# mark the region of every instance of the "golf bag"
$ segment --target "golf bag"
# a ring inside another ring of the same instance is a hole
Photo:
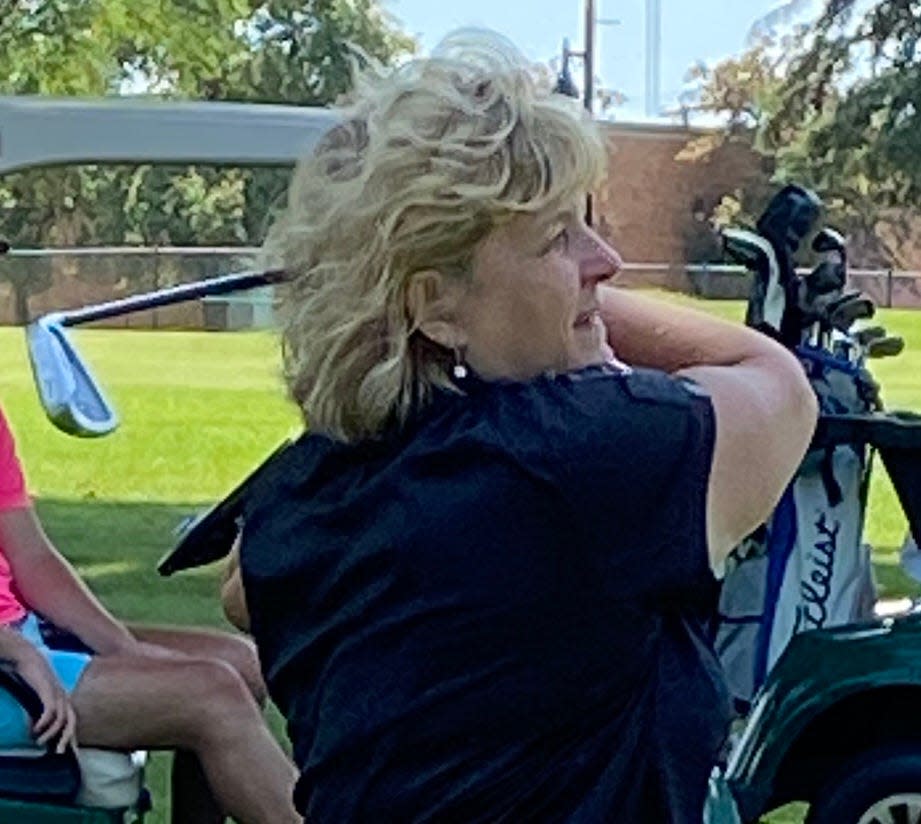
[[[863,542],[863,526],[872,455],[863,443],[811,449],[769,520],[730,554],[721,593],[715,643],[739,712],[744,714],[758,689],[793,636],[799,632],[853,622],[873,615],[875,588],[869,550]],[[842,294],[845,279],[843,243],[828,251],[841,259],[822,262],[812,275],[836,265],[840,274],[826,290],[816,290],[808,277],[798,277],[793,266],[793,253],[818,216],[817,208],[807,220],[801,218],[817,200],[807,191],[789,186],[775,197],[768,209],[772,221],[781,223],[785,211],[801,215],[795,232],[787,226],[767,237],[763,227],[771,221],[761,218],[758,234],[733,230],[725,242],[729,254],[754,269],[755,281],[747,315],[747,322],[782,341],[797,353],[818,399],[822,414],[865,413],[879,408],[878,389],[863,366],[863,351],[848,330],[830,328],[829,317],[840,318],[842,301],[853,307],[859,299],[861,318],[872,316],[872,305],[860,296]],[[773,294],[775,303],[767,311],[762,303]]]

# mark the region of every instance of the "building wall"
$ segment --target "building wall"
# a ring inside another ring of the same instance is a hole
[[[610,124],[605,127],[609,158],[608,176],[605,184],[596,194],[597,221],[602,231],[616,246],[626,261],[646,263],[679,263],[713,257],[719,250],[706,219],[725,194],[764,180],[760,159],[743,142],[729,141],[719,143],[707,132],[667,126],[636,126],[625,124]]]

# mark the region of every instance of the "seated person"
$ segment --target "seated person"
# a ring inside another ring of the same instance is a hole
[[[710,772],[725,740],[730,717],[728,694],[705,626],[719,571],[732,547],[771,512],[806,451],[816,420],[816,401],[798,361],[780,345],[749,329],[609,286],[620,258],[584,221],[585,195],[603,180],[604,143],[581,109],[550,90],[511,44],[496,35],[466,31],[388,73],[369,69],[341,121],[295,171],[286,212],[269,234],[269,257],[293,277],[283,296],[285,369],[289,389],[310,431],[281,456],[279,468],[247,500],[237,580],[232,573],[224,595],[242,622],[246,606],[270,693],[288,720],[300,776],[294,797],[298,810],[313,822],[642,822],[700,824]]]
[[[0,410],[0,657],[8,660],[40,697],[45,710],[33,727],[9,695],[0,690],[0,747],[22,747],[34,741],[61,751],[72,744],[115,749],[176,749],[173,776],[173,821],[200,824],[223,821],[226,814],[248,824],[278,824],[300,820],[291,805],[294,769],[265,724],[260,711],[265,692],[253,648],[249,640],[216,631],[128,626],[115,619],[91,593],[46,536],[32,506],[10,428]],[[38,616],[80,640],[90,652],[61,651],[43,637]]]

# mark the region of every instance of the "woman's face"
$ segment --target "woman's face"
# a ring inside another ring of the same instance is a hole
[[[547,371],[566,371],[613,361],[613,356],[599,312],[598,285],[615,274],[623,263],[616,251],[583,223],[581,203],[565,211],[546,214],[522,214],[492,230],[477,248],[473,262],[472,284],[457,304],[457,322],[464,333],[467,360],[476,373],[491,379],[527,379]]]

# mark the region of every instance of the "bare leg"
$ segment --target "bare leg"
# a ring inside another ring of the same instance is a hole
[[[230,665],[242,676],[250,691],[261,707],[266,700],[266,689],[261,674],[255,646],[247,637],[215,630],[137,625],[129,625],[131,632],[138,640],[163,647],[178,653],[195,657],[219,659]],[[194,753],[178,750],[174,755],[171,776],[172,808],[172,824],[220,824],[225,820],[207,782],[203,769]]]
[[[140,641],[157,645],[192,657],[215,658],[226,662],[241,675],[260,706],[264,704],[267,696],[255,645],[248,637],[217,630],[168,627],[129,624],[129,630]]]
[[[221,809],[244,824],[284,824],[302,821],[293,808],[290,798],[297,773],[265,725],[258,707],[242,678],[233,668],[216,659],[101,656],[92,660],[72,696],[77,718],[77,738],[83,745],[116,748],[180,749],[195,752]]]

